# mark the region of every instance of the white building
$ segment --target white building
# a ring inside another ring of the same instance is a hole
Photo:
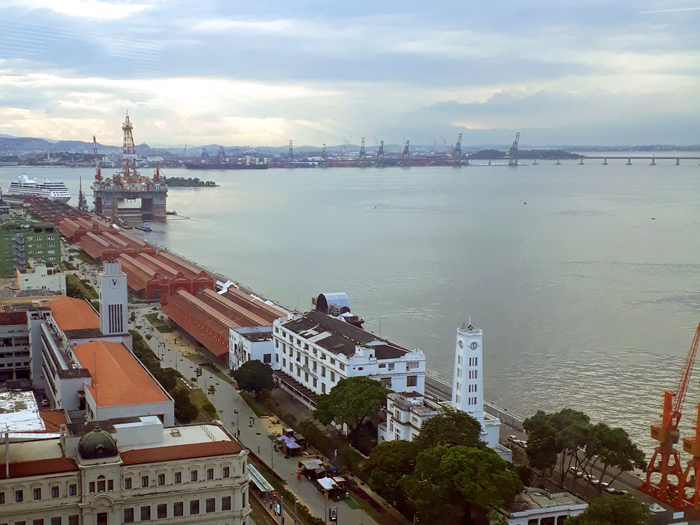
[[[471,325],[467,326],[463,325],[457,331],[457,335],[452,392],[452,407],[468,413],[480,422],[482,429],[481,439],[486,442],[488,446],[495,449],[499,447],[500,420],[484,411],[483,386],[483,350],[482,346],[483,338],[482,330]]]
[[[100,277],[100,303],[101,307],[100,328],[103,334],[107,335],[128,334],[128,325],[127,321],[128,309],[127,278],[126,274],[121,270],[121,262],[105,261],[103,265],[103,271]]]
[[[420,349],[408,350],[355,326],[318,311],[311,311],[291,320],[277,319],[274,323],[273,336],[275,355],[273,367],[279,385],[309,406],[314,407],[316,395],[328,393],[342,379],[355,376],[366,376],[379,381],[389,389],[401,392],[424,392],[425,378],[425,355]]]
[[[247,452],[220,426],[215,424],[165,428],[157,417],[144,417],[100,422],[99,427],[94,424],[69,424],[63,427],[59,438],[17,440],[9,445],[7,452],[9,478],[2,467],[0,479],[0,522],[13,524],[76,525],[116,525],[125,523],[157,521],[166,524],[201,524],[246,525],[250,511],[248,488]]]
[[[386,422],[379,425],[378,432],[378,443],[395,440],[404,440],[411,441],[417,436],[424,421],[440,413],[444,407],[418,393],[412,392],[405,392],[401,393],[391,393],[387,395]]]
[[[264,326],[242,327],[229,329],[229,369],[236,370],[244,363],[251,360],[258,360],[266,364],[273,365],[275,355],[272,330],[272,326],[268,325]]]
[[[568,518],[576,516],[584,512],[588,505],[586,502],[567,492],[557,493],[550,493],[542,489],[528,487],[516,497],[512,504],[497,510],[507,520],[508,525],[563,525]]]
[[[27,269],[17,269],[16,272],[17,285],[20,292],[35,291],[49,291],[59,293],[65,295],[67,290],[66,285],[66,276],[60,269],[52,263],[41,263],[29,262]]]

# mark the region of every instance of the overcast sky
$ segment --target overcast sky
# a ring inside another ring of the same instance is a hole
[[[356,144],[363,135],[372,146],[376,139],[395,144],[409,138],[413,144],[452,144],[461,131],[467,144],[510,143],[516,130],[522,132],[521,144],[546,145],[700,144],[700,2],[687,0],[566,0],[416,1],[355,0],[347,2],[186,0],[0,0],[0,134],[90,141],[94,133],[102,143],[119,145],[125,110],[132,116],[136,143],[167,144],[283,145],[293,138],[295,145],[343,144],[343,135]]]

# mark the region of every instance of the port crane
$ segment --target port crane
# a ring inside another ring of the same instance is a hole
[[[384,147],[384,141],[382,140],[379,145],[379,146],[377,154],[377,162],[376,166],[383,167],[385,158]]]
[[[95,134],[93,137],[93,152],[95,167],[95,181],[102,181],[101,170],[99,163],[99,157]]]
[[[410,144],[410,140],[407,139],[404,143],[403,149],[401,154],[402,164],[407,165],[409,164],[410,160],[410,152],[409,148]]]
[[[685,474],[682,470],[679,452],[674,446],[679,440],[679,425],[682,414],[682,410],[694,364],[700,340],[700,323],[696,329],[694,338],[685,360],[678,386],[675,392],[665,391],[663,398],[663,410],[661,423],[651,425],[651,437],[659,443],[655,449],[646,471],[646,477],[639,490],[679,510],[686,508],[687,504],[685,500],[686,496],[687,474],[691,468],[697,470],[700,466],[700,431],[696,422],[696,436],[692,438],[684,438],[684,448],[688,448],[695,458],[689,464]],[[696,490],[693,499],[697,508],[698,491]],[[698,478],[696,474],[695,483],[698,486]],[[657,480],[652,480],[653,475]]]
[[[293,141],[289,139],[289,146],[287,160],[287,168],[291,168],[294,156],[293,147]]]
[[[459,133],[458,140],[452,152],[452,155],[453,163],[461,164],[462,152],[461,147],[462,137],[462,133]]]
[[[520,132],[517,132],[515,139],[510,148],[507,156],[509,160],[509,166],[518,166],[518,152],[519,154],[518,145],[520,136]]]

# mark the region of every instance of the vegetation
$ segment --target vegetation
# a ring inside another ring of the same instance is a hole
[[[488,512],[513,499],[524,488],[514,465],[501,459],[496,452],[485,447],[479,439],[480,431],[479,422],[466,413],[449,410],[424,422],[419,434],[413,442],[395,441],[380,444],[372,452],[364,467],[364,478],[373,490],[392,503],[406,515],[416,514],[420,522],[447,523],[457,523],[486,522]]]
[[[591,500],[586,510],[581,515],[567,519],[567,525],[651,525],[653,522],[653,518],[648,508],[635,500],[630,496],[599,497]]]
[[[188,389],[177,381],[178,373],[172,368],[163,369],[156,357],[140,334],[135,330],[130,332],[132,333],[134,354],[153,376],[171,396],[175,403],[175,418],[181,423],[189,423],[193,421],[198,417],[199,413],[197,406],[193,403]]]
[[[368,377],[358,376],[340,380],[331,390],[329,394],[318,395],[316,411],[313,416],[326,426],[332,422],[346,425],[351,431],[357,429],[366,418],[372,419],[379,411],[386,399],[387,390],[377,381]]]
[[[274,386],[272,374],[272,369],[269,365],[265,364],[258,360],[250,360],[245,363],[239,368],[233,372],[233,376],[237,383],[240,389],[253,392],[257,399],[262,392],[271,390]]]
[[[572,466],[586,472],[595,460],[603,464],[601,482],[610,466],[620,470],[613,478],[613,482],[621,472],[646,468],[644,453],[633,443],[623,428],[611,428],[603,423],[592,425],[588,416],[582,412],[569,409],[564,409],[551,415],[540,411],[524,422],[524,427],[528,432],[527,455],[531,466],[543,470],[553,471],[560,456],[559,471],[561,483]]]
[[[167,177],[166,181],[168,186],[175,187],[215,187],[218,185],[213,181],[203,181],[198,178],[169,177]]]

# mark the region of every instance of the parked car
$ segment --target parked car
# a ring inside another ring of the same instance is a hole
[[[583,471],[573,466],[571,467],[569,467],[569,471],[576,477],[579,478],[583,476]]]
[[[512,443],[517,444],[521,441],[520,440],[516,435],[509,435],[508,437],[508,441]]]

